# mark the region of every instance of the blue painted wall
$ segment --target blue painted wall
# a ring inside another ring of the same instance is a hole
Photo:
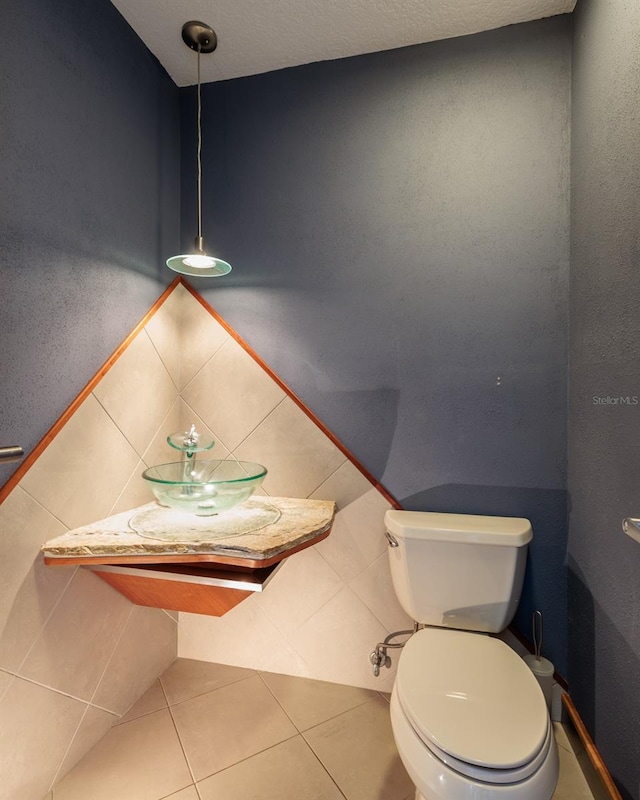
[[[0,139],[2,143],[0,211],[2,310],[0,317],[0,372],[2,383],[0,445],[19,444],[30,450],[152,304],[172,277],[163,266],[167,253],[175,250],[179,242],[179,92],[162,68],[108,0],[45,2],[38,0],[4,0],[2,8]],[[0,485],[16,465],[0,467]]]
[[[570,39],[568,19],[556,18],[474,36],[205,86],[205,234],[216,250],[238,268],[225,280],[197,287],[406,507],[530,516],[536,531],[518,625],[526,632],[531,607],[545,611],[548,655],[566,672],[566,516],[565,417]],[[34,445],[172,278],[162,264],[179,239],[179,93],[184,134],[182,234],[187,246],[194,232],[193,90],[179,91],[108,1],[7,0],[3,5],[0,228],[3,313],[0,318],[0,444]],[[638,6],[625,0],[580,0],[576,18],[573,91],[570,468],[571,530],[569,545],[570,678],[573,695],[626,798],[639,798],[640,547],[619,531],[619,517],[637,513],[639,412],[593,404],[593,395],[639,395],[638,138],[634,123],[638,114]],[[37,46],[25,46],[37,29]],[[0,467],[0,483],[12,469]]]
[[[528,634],[532,607],[545,612],[547,654],[566,669],[566,359],[569,199],[570,19],[560,17],[462,38],[332,62],[326,62],[204,86],[204,233],[213,251],[237,267],[224,280],[195,283],[198,289],[368,468],[407,508],[528,516],[535,535],[518,624]],[[195,232],[194,90],[183,90],[183,247],[188,247]]]
[[[569,484],[571,503],[569,546],[569,601],[570,621],[569,676],[572,695],[625,799],[640,799],[640,544],[622,533],[620,522],[624,516],[640,516],[640,4],[623,0],[580,0],[575,16],[573,75],[571,321],[569,443]],[[638,398],[638,406],[606,402],[619,397]]]

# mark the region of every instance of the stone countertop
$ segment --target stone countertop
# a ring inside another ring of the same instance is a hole
[[[333,501],[254,496],[240,506],[217,516],[200,517],[161,506],[154,502],[70,531],[45,543],[41,548],[47,563],[64,562],[114,558],[114,562],[133,558],[140,563],[153,563],[153,559],[170,560],[172,556],[181,561],[213,560],[217,558],[260,562],[273,559],[303,547],[308,540],[325,538],[330,529],[337,509]]]

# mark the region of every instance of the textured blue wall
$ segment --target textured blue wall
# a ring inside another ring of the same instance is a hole
[[[571,504],[569,547],[569,600],[570,622],[569,678],[573,697],[625,799],[640,799],[640,545],[622,533],[620,522],[624,516],[640,516],[640,4],[626,0],[580,0],[575,17],[573,76],[571,318],[569,445],[569,484]],[[606,401],[619,397],[639,398],[637,406]]]
[[[2,8],[0,140],[2,144],[0,215],[2,310],[0,317],[0,372],[1,376],[0,445],[19,444],[30,450],[151,305],[171,276],[162,264],[179,243],[179,91],[108,0],[45,2],[37,0],[4,0]],[[4,482],[16,465],[0,467],[0,483]]]
[[[528,634],[532,607],[545,612],[547,653],[562,671],[566,666],[566,474],[566,351],[569,203],[570,19],[561,17],[472,36],[338,61],[320,63],[204,87],[204,231],[212,250],[237,267],[228,278],[195,284],[204,295],[364,464],[407,508],[528,516],[535,533],[518,626]],[[194,185],[194,90],[183,90],[183,246],[188,247],[195,232]]]

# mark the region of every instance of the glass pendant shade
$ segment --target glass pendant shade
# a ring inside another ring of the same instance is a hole
[[[201,253],[177,255],[167,259],[166,264],[172,270],[179,273],[192,276],[209,277],[222,276],[227,274],[232,270],[231,265],[224,261]]]

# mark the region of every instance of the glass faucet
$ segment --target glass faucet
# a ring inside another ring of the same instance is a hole
[[[167,437],[167,441],[170,446],[182,452],[183,474],[183,478],[186,483],[190,481],[194,472],[197,453],[209,450],[215,445],[213,438],[200,433],[196,429],[193,423],[187,432],[178,432],[171,434]]]

